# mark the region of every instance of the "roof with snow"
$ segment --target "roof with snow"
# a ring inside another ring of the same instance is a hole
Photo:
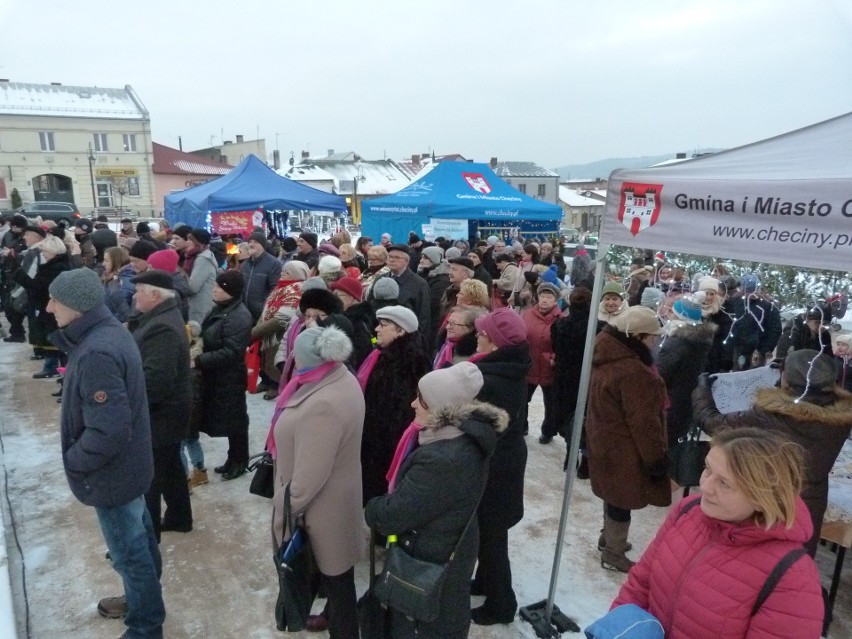
[[[359,157],[353,153],[345,153],[319,158],[310,158],[293,167],[284,167],[277,172],[281,175],[302,182],[333,180],[335,194],[352,194],[355,190],[354,181],[358,177],[357,193],[364,196],[373,195],[385,195],[396,192],[405,187],[411,182],[411,176],[392,160],[360,160],[356,163],[354,158]]]
[[[589,191],[579,191],[560,185],[559,188],[559,200],[571,207],[577,207],[604,206],[605,202],[605,197],[606,191],[599,191],[596,193],[603,193],[603,199],[598,199],[584,195],[586,193],[592,193]]]
[[[223,163],[213,162],[185,152],[153,142],[153,173],[158,174],[187,175],[224,175],[231,171],[233,166]]]
[[[559,177],[558,173],[542,167],[533,162],[500,162],[498,161],[495,166],[491,167],[495,174],[502,178],[521,177]]]
[[[0,82],[0,114],[15,115],[77,117],[141,120],[148,119],[148,112],[130,85],[121,89],[111,88],[68,86],[57,84],[40,84],[5,82]]]

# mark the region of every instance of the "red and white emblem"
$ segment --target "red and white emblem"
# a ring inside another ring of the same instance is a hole
[[[493,190],[482,174],[474,173],[463,173],[462,176],[471,188],[483,194],[488,194]]]
[[[630,230],[631,234],[635,236],[641,231],[648,228],[656,223],[660,214],[662,185],[626,182],[622,184],[618,215],[619,221]]]

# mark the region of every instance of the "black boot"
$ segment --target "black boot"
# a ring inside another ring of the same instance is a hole
[[[233,463],[230,459],[227,459],[225,463],[220,466],[214,467],[214,472],[218,474],[223,474],[228,473]]]
[[[239,463],[233,462],[227,472],[222,473],[222,480],[230,480],[234,479],[243,475],[247,472],[247,467],[246,463]]]

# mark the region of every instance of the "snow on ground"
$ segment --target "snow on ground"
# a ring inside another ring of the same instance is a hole
[[[119,578],[104,558],[105,547],[93,510],[77,502],[70,493],[62,469],[58,429],[59,407],[49,395],[57,386],[50,380],[31,380],[40,363],[28,361],[29,347],[19,344],[0,344],[0,435],[5,450],[2,461],[8,476],[7,492],[16,523],[13,530],[5,497],[2,502],[18,636],[35,638],[104,639],[122,634],[122,621],[101,619],[96,612],[97,599],[122,593]],[[220,638],[265,639],[282,636],[275,628],[273,612],[277,589],[270,539],[270,502],[248,492],[249,476],[225,483],[211,471],[226,458],[227,440],[202,437],[211,483],[194,489],[192,500],[196,527],[188,534],[164,533],[161,547],[164,563],[162,583],[168,612],[164,634],[171,639]],[[546,447],[538,443],[541,401],[539,393],[533,400],[526,487],[526,516],[510,533],[510,548],[516,593],[521,606],[547,598],[565,477],[561,469],[566,447],[560,438]],[[625,576],[601,569],[596,544],[602,517],[602,503],[591,494],[588,481],[576,481],[564,543],[555,603],[583,627],[605,613]],[[665,515],[665,509],[649,508],[635,513],[631,534],[636,559]],[[249,397],[251,451],[261,451],[273,405],[256,395]],[[517,619],[512,625],[470,628],[473,639],[535,638],[533,627]],[[852,636],[852,588],[848,575],[842,584],[832,637]],[[367,558],[355,568],[359,594],[367,588]],[[827,585],[834,557],[821,547],[819,560]],[[16,549],[14,534],[22,545],[27,587],[23,588],[21,558]],[[304,632],[292,634],[295,639],[328,636]]]

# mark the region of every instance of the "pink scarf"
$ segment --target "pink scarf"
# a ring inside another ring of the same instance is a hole
[[[470,363],[474,363],[480,360],[490,353],[486,352],[480,352],[476,351],[467,361]]]
[[[381,349],[376,348],[366,357],[357,371],[356,376],[362,391],[364,392],[370,376],[381,354]]]
[[[399,469],[403,462],[411,451],[418,445],[418,436],[423,427],[419,424],[413,421],[407,428],[402,435],[398,443],[386,477],[388,481],[388,493],[394,492],[396,484],[396,480]]]
[[[299,388],[305,384],[318,382],[325,378],[338,364],[338,362],[330,361],[315,368],[310,369],[301,373],[295,373],[276,399],[275,407],[266,442],[266,449],[271,455],[273,459],[277,459],[277,452],[275,444],[274,433],[275,426],[288,401]]]
[[[452,365],[455,342],[449,339],[447,339],[436,356],[433,362],[433,370],[438,370],[445,367],[445,365]]]

